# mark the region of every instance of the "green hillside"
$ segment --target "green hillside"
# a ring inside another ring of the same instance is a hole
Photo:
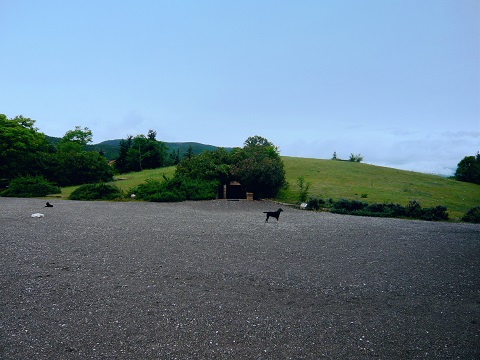
[[[310,185],[309,195],[326,199],[330,198],[337,200],[342,198],[349,199],[355,199],[370,203],[397,203],[405,206],[410,200],[417,200],[424,208],[439,205],[446,206],[451,219],[458,219],[471,208],[480,205],[480,186],[475,184],[461,182],[439,176],[352,162],[290,157],[283,157],[289,189],[279,194],[278,200],[291,203],[298,203],[298,192],[297,179],[302,175]]]
[[[302,175],[310,185],[309,195],[326,199],[356,199],[370,203],[396,203],[406,206],[410,200],[417,200],[423,207],[430,207],[440,205],[446,206],[451,219],[458,220],[470,209],[480,205],[480,185],[461,182],[439,176],[413,172],[359,163],[339,161],[290,157],[282,157],[285,166],[287,182],[290,184],[288,190],[282,190],[276,200],[293,204],[298,203],[298,192],[297,179]],[[148,179],[163,180],[163,175],[170,177],[174,174],[175,166],[150,170],[145,170],[141,172],[118,175],[112,183],[126,191]],[[75,187],[62,188],[62,196],[66,197],[73,191]]]

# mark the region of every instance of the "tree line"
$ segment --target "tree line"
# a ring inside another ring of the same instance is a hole
[[[237,180],[249,191],[253,192],[259,197],[271,197],[276,195],[278,191],[285,183],[285,172],[278,148],[266,139],[259,136],[248,137],[243,148],[235,148],[229,152],[222,148],[212,151],[205,151],[195,156],[191,148],[181,160],[178,152],[168,153],[168,149],[164,143],[156,139],[156,131],[150,130],[147,135],[130,136],[120,141],[119,154],[113,165],[108,163],[105,157],[96,151],[87,151],[86,146],[92,142],[92,131],[87,128],[76,127],[72,130],[67,131],[57,144],[52,144],[44,134],[35,127],[35,120],[19,116],[9,120],[4,114],[0,114],[0,180],[7,182],[22,177],[41,177],[55,185],[68,186],[112,181],[114,174],[155,168],[176,164],[177,168],[173,179],[166,179],[166,184],[179,188],[194,184],[199,188],[209,182],[208,188],[213,189],[229,181]],[[37,180],[28,183],[38,184]]]
[[[45,135],[34,126],[35,120],[19,116],[9,120],[4,114],[0,114],[0,180],[9,181],[18,177],[35,176],[41,176],[47,180],[60,186],[78,185],[89,182],[95,182],[108,181],[112,179],[114,171],[108,164],[105,158],[97,152],[90,152],[85,150],[85,146],[92,141],[92,131],[86,128],[77,127],[73,130],[68,131],[56,146],[50,143]]]

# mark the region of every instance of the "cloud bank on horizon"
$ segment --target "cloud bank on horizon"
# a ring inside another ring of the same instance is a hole
[[[248,136],[261,135],[277,145],[284,156],[331,158],[334,151],[343,159],[352,154],[363,154],[365,163],[450,176],[461,159],[480,151],[480,2],[473,0],[382,1],[378,0],[318,1],[255,1],[229,2],[214,0],[206,2],[188,1],[175,2],[146,0],[134,2],[89,0],[78,2],[24,0],[16,2],[0,2],[0,42],[4,55],[0,61],[0,75],[4,85],[0,91],[0,112],[11,118],[21,114],[36,120],[39,130],[51,136],[60,136],[77,125],[92,129],[95,143],[156,130],[161,141],[192,141],[227,147],[241,146]]]

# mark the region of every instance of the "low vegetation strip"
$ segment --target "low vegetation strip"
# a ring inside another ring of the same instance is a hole
[[[360,202],[355,200],[351,201],[345,200],[340,200],[334,204],[334,206],[331,211],[335,213],[368,216],[389,217],[393,217],[417,219],[432,221],[448,220],[448,215],[446,207],[440,205],[435,207],[426,208],[422,208],[418,202],[412,201],[405,207],[398,204],[369,204]],[[359,206],[350,206],[352,203],[361,205]]]

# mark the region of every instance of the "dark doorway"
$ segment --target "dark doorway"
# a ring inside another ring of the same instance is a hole
[[[226,199],[246,199],[246,192],[242,185],[235,181],[233,181],[226,185],[225,184],[226,189],[225,193]]]

